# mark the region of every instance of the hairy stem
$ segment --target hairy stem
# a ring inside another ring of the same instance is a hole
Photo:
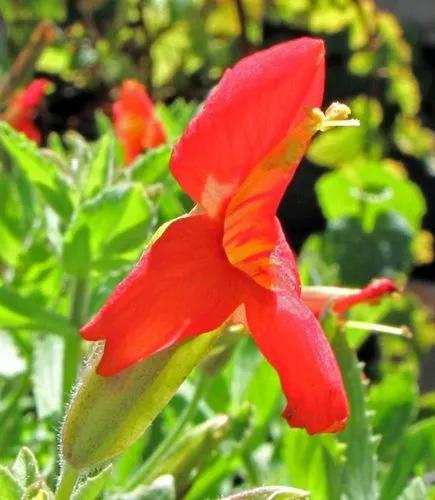
[[[80,471],[74,468],[68,464],[64,463],[62,470],[61,476],[60,476],[55,496],[55,500],[70,500],[76,484],[80,474]]]

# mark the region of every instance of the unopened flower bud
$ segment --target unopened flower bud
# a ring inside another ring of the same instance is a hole
[[[168,403],[187,376],[208,351],[221,332],[217,330],[169,348],[113,376],[105,377],[97,375],[95,369],[101,356],[100,345],[93,353],[67,411],[62,431],[62,447],[64,460],[77,469],[90,468],[113,457],[126,449],[137,440]]]

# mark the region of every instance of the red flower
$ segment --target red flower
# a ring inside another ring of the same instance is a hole
[[[41,135],[34,123],[35,110],[39,105],[43,98],[49,81],[41,78],[33,80],[28,86],[13,97],[5,113],[5,120],[13,127],[17,130],[24,133],[28,138],[39,144],[41,141]]]
[[[137,156],[148,148],[154,148],[161,144],[165,143],[166,139],[162,126],[157,118],[155,117],[153,104],[146,91],[145,87],[137,81],[133,80],[125,80],[121,86],[118,99],[113,106],[113,112],[115,131],[118,138],[124,147],[126,165],[129,163]]]
[[[170,223],[157,241],[151,245],[135,268],[115,290],[101,310],[81,331],[83,338],[94,341],[105,339],[105,349],[97,373],[108,376],[176,343],[218,327],[230,317],[242,317],[259,348],[279,373],[288,404],[284,414],[292,426],[306,428],[310,433],[335,432],[342,429],[348,417],[348,405],[340,373],[331,349],[316,318],[301,298],[301,289],[296,262],[275,213],[284,192],[291,179],[312,135],[320,128],[320,110],[306,111],[321,105],[324,82],[324,45],[319,39],[301,38],[257,53],[242,60],[226,73],[176,146],[171,159],[171,170],[184,189],[200,205],[192,213]]]

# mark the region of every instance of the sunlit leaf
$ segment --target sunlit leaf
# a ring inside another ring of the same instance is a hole
[[[38,336],[34,338],[33,351],[32,378],[36,407],[39,419],[43,419],[53,414],[59,415],[62,411],[63,397],[63,383],[62,385],[63,373],[64,341],[54,336]]]
[[[399,500],[427,500],[428,496],[428,492],[425,484],[422,478],[413,478],[398,499]]]
[[[355,353],[349,348],[346,338],[341,331],[331,331],[331,326],[328,331],[332,338],[332,345],[340,367],[349,401],[350,411],[350,417],[344,431],[340,434],[339,438],[346,446],[345,455],[346,459],[342,467],[344,486],[344,494],[348,498],[372,499],[377,498],[378,490],[376,466],[377,462],[376,453],[376,446],[369,417],[362,372],[359,366]]]
[[[71,498],[71,500],[94,500],[101,497],[102,492],[112,471],[112,467],[110,465],[104,469],[96,475],[86,479],[74,493]]]
[[[48,204],[63,217],[67,218],[71,215],[73,207],[69,187],[59,171],[57,164],[50,159],[39,150],[36,145],[22,134],[15,131],[5,123],[0,123],[0,141],[19,167],[25,174],[28,179],[38,188],[41,194]]]
[[[13,341],[13,337],[6,332],[0,330],[0,343],[1,347],[0,354],[0,376],[5,377],[13,377],[23,372],[26,368],[26,364],[24,359],[21,355],[16,345]]]
[[[383,483],[381,493],[381,500],[396,500],[404,490],[408,479],[416,469],[418,465],[422,465],[426,464],[426,469],[432,468],[435,464],[435,418],[433,417],[421,421],[409,427],[391,465]]]
[[[31,299],[20,295],[11,288],[4,287],[0,287],[0,322],[4,328],[15,329],[27,329],[51,333],[63,336],[68,335],[77,335],[76,330],[67,319],[60,315],[46,310]]]
[[[395,450],[400,443],[400,440],[415,415],[417,407],[417,385],[413,375],[401,372],[387,374],[380,383],[372,385],[369,392],[368,407],[374,411],[373,422],[375,433],[381,436],[379,448],[379,455],[382,460],[386,460],[391,459]]]
[[[357,216],[367,220],[370,216],[374,221],[378,215],[390,211],[396,212],[406,219],[414,229],[419,229],[425,210],[425,200],[417,185],[384,164],[370,161],[353,162],[350,168],[341,169],[323,176],[315,186],[324,215],[329,219],[347,216]]]
[[[40,474],[38,465],[35,457],[31,450],[26,447],[21,448],[11,469],[19,484],[24,488],[32,484],[38,479]]]
[[[97,194],[105,188],[109,183],[110,179],[113,174],[114,164],[114,150],[113,137],[109,134],[105,134],[100,140],[95,147],[94,151],[94,155],[86,171],[86,178],[84,184],[84,192],[87,197],[91,197]]]
[[[422,158],[430,154],[435,149],[435,135],[433,131],[427,128],[423,127],[420,121],[414,118],[399,117],[394,124],[393,136],[394,140],[401,152],[420,158]]]
[[[22,489],[17,479],[13,475],[7,468],[0,465],[0,491],[2,495],[5,500],[20,500],[22,497]]]
[[[85,203],[72,222],[66,234],[63,252],[63,260],[66,270],[73,274],[85,276],[91,265],[114,259],[119,254],[142,249],[149,238],[149,234],[153,221],[153,212],[148,198],[142,188],[136,184],[121,184],[115,187],[107,189],[93,199]]]
[[[310,496],[310,492],[299,489],[286,486],[264,486],[244,491],[222,498],[222,500],[291,500],[308,499]]]

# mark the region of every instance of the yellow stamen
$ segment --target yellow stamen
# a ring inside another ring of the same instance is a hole
[[[350,109],[347,105],[337,102],[333,102],[327,109],[324,114],[319,108],[314,108],[308,111],[309,116],[313,119],[315,129],[322,132],[334,127],[353,127],[361,125],[358,119],[348,119],[351,113]]]

